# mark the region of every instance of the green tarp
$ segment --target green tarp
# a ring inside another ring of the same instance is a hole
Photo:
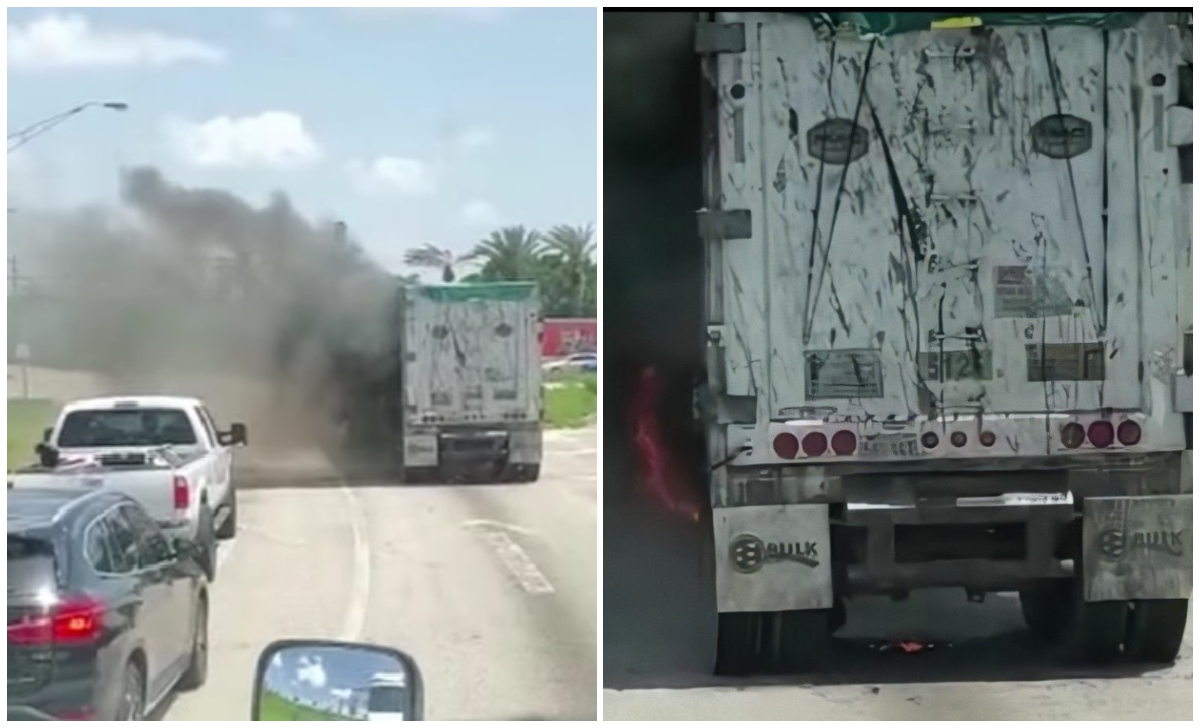
[[[432,300],[444,302],[458,302],[478,300],[518,301],[528,299],[535,291],[535,284],[530,282],[497,282],[495,283],[469,283],[438,285],[422,285],[417,288],[421,295]]]
[[[944,24],[948,27],[959,27],[1013,25],[1079,25],[1111,29],[1132,27],[1143,14],[1134,12],[1100,13],[1039,13],[993,12],[967,13],[961,12],[942,12],[812,13],[813,21],[819,30],[829,34],[866,36],[877,35],[886,36],[915,31],[926,31],[934,28],[936,24]]]

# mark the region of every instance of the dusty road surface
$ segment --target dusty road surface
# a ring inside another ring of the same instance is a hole
[[[175,696],[161,712],[164,720],[248,720],[255,658],[270,640],[284,637],[362,640],[397,647],[416,657],[425,679],[427,719],[592,719],[596,717],[597,552],[596,432],[586,430],[548,433],[541,481],[527,485],[431,486],[372,485],[345,487],[322,479],[305,485],[241,491],[238,538],[226,545],[212,593],[209,682],[197,692]]]
[[[1151,668],[1086,668],[1039,649],[1028,636],[1015,595],[991,595],[981,604],[968,603],[962,590],[917,591],[906,603],[882,598],[855,599],[848,604],[847,624],[839,633],[827,669],[819,676],[772,677],[734,680],[711,675],[715,651],[715,614],[708,526],[666,516],[629,488],[613,482],[630,467],[619,446],[606,445],[604,543],[604,720],[879,720],[1073,719],[1078,720],[1190,720],[1192,716],[1192,626],[1176,664]],[[933,640],[934,650],[909,655],[878,649],[890,639]]]

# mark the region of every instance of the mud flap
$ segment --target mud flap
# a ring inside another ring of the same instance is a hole
[[[404,450],[404,465],[409,468],[436,467],[438,463],[438,438],[436,430],[425,432],[412,432],[406,433],[403,444]]]
[[[1084,502],[1083,550],[1084,597],[1087,602],[1157,599],[1189,599],[1192,591],[1192,495],[1162,495],[1152,496],[1087,498]]]
[[[714,509],[714,525],[718,612],[766,612],[831,608],[834,604],[830,555],[829,509],[827,504],[749,506]]]

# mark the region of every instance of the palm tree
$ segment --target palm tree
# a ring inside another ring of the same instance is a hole
[[[581,315],[585,307],[588,275],[593,265],[593,257],[596,251],[596,244],[593,239],[594,229],[592,222],[584,226],[577,227],[566,225],[560,225],[553,228],[545,239],[547,255],[557,259],[566,277],[577,306],[577,314]]]
[[[404,259],[405,264],[415,267],[432,268],[441,268],[443,282],[448,283],[454,282],[456,278],[455,267],[471,260],[478,255],[478,251],[473,251],[458,256],[451,250],[439,247],[431,243],[427,243],[423,246],[406,251]]]
[[[493,280],[533,280],[535,273],[535,267],[542,250],[542,235],[536,230],[527,230],[522,226],[514,226],[494,231],[475,248],[475,254],[485,259],[483,269],[484,277]]]

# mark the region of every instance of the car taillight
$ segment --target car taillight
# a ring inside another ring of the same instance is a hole
[[[966,434],[957,430],[956,432],[952,433],[950,439],[952,445],[960,448],[966,445],[968,439]]]
[[[805,436],[802,442],[803,449],[806,455],[810,457],[817,457],[825,454],[828,447],[828,442],[826,437],[823,433],[817,432],[812,432]]]
[[[1117,429],[1117,437],[1120,443],[1127,446],[1135,445],[1140,441],[1141,431],[1140,425],[1133,421],[1127,420],[1119,425]]]
[[[8,625],[8,644],[26,645],[57,644],[75,644],[91,642],[98,638],[101,631],[104,608],[102,603],[89,597],[74,597],[55,604],[46,614],[35,614],[19,618]]]
[[[175,511],[186,511],[190,503],[190,490],[188,481],[185,477],[176,475],[173,481],[173,500]]]
[[[1114,429],[1112,423],[1105,421],[1098,421],[1091,424],[1088,429],[1087,436],[1092,445],[1097,448],[1106,448],[1113,444],[1114,438]]]
[[[990,431],[984,431],[980,434],[979,439],[981,444],[986,447],[990,447],[994,445],[996,441],[996,434]]]
[[[1067,448],[1072,449],[1078,448],[1083,444],[1085,437],[1085,432],[1083,426],[1077,423],[1067,423],[1061,430],[1060,435],[1062,444]]]
[[[831,446],[836,455],[841,456],[845,456],[853,454],[857,448],[857,436],[852,432],[843,430],[838,432],[832,437]]]
[[[794,459],[798,453],[800,448],[800,444],[796,436],[790,433],[781,433],[774,438],[773,443],[773,448],[777,456],[784,459]]]
[[[928,449],[933,449],[937,447],[939,443],[939,438],[935,432],[926,432],[921,437],[921,442],[924,447]]]

